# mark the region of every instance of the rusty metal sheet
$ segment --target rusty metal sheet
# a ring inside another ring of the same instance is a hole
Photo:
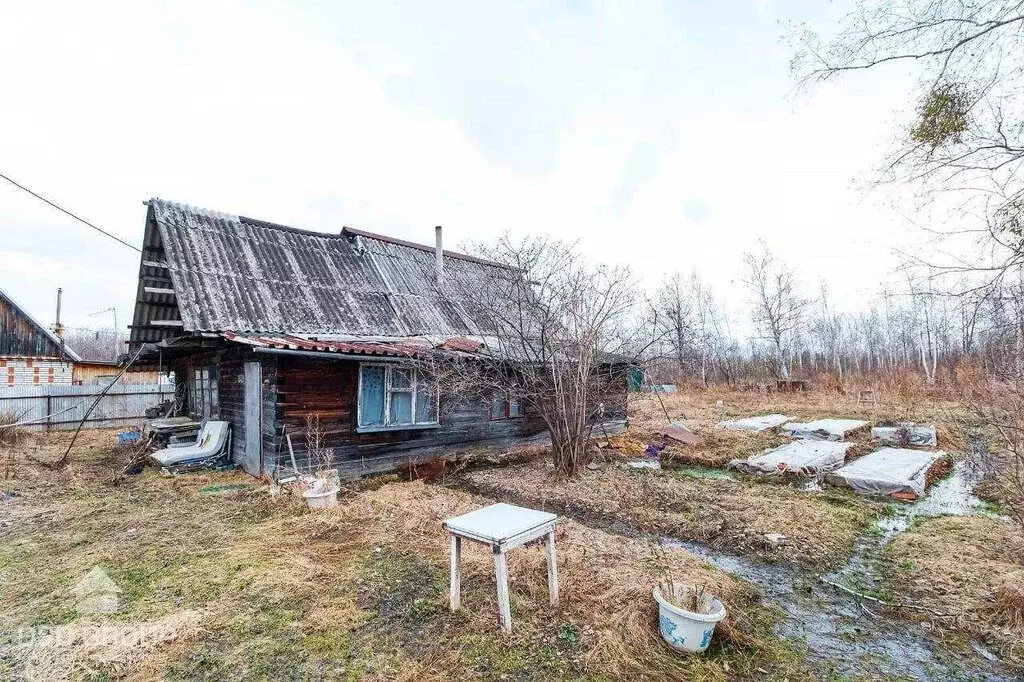
[[[690,445],[698,445],[702,442],[701,438],[692,432],[684,425],[678,422],[672,422],[661,429],[658,433],[668,438]]]
[[[430,351],[432,347],[429,343],[412,339],[392,342],[373,342],[325,341],[313,339],[307,339],[285,334],[272,336],[256,335],[242,335],[231,332],[224,332],[220,335],[227,340],[252,346],[285,350],[296,350],[316,352],[401,357],[408,357]]]

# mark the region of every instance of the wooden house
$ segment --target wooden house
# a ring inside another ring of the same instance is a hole
[[[505,266],[441,249],[439,228],[435,248],[348,228],[334,234],[306,231],[232,214],[218,213],[153,198],[148,205],[130,346],[136,365],[175,373],[180,413],[231,421],[234,433],[232,456],[249,473],[279,477],[291,467],[285,436],[292,433],[301,445],[309,417],[316,415],[337,468],[347,477],[385,470],[415,459],[434,457],[473,443],[505,444],[542,435],[543,422],[517,401],[494,396],[465,399],[445,395],[409,358],[441,346],[470,355],[484,347],[482,322],[471,303],[458,294]],[[609,408],[608,416],[623,416],[626,384],[623,374],[620,408]]]
[[[72,383],[73,363],[82,359],[73,351],[64,345],[61,339],[31,316],[1,289],[0,292],[0,387],[8,387]]]

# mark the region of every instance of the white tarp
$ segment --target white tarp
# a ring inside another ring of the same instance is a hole
[[[920,496],[925,493],[926,473],[936,461],[947,455],[941,451],[926,451],[901,448],[884,448],[871,453],[828,475],[826,480],[835,485],[846,485],[863,494],[888,495],[899,492],[910,493]]]
[[[769,414],[764,415],[740,419],[724,421],[718,424],[717,427],[734,430],[740,430],[756,432],[778,427],[787,422],[792,418],[781,414]]]
[[[829,441],[804,440],[783,445],[743,460],[733,460],[729,462],[728,468],[754,474],[770,474],[797,473],[803,475],[814,475],[833,471],[843,466],[846,452],[854,444]]]
[[[937,445],[937,433],[935,425],[921,425],[910,422],[901,422],[893,426],[875,426],[871,431],[872,438],[891,444],[898,445],[928,446],[933,447]]]
[[[868,426],[868,421],[849,419],[820,419],[805,423],[791,422],[782,427],[783,433],[798,438],[821,440],[842,441],[848,433]]]

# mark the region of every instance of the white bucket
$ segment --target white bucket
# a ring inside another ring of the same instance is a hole
[[[338,503],[337,497],[340,487],[333,487],[324,491],[313,489],[303,491],[303,495],[310,509],[324,509],[336,507]]]
[[[725,618],[726,610],[721,600],[711,598],[711,613],[707,614],[696,613],[682,609],[665,600],[659,587],[654,587],[653,596],[659,607],[659,630],[663,639],[673,648],[679,651],[693,653],[700,653],[706,650],[712,638],[717,622]]]

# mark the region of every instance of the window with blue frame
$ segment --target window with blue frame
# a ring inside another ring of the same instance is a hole
[[[436,425],[438,421],[438,384],[414,368],[391,364],[362,364],[359,371],[358,428],[370,430],[378,428],[394,428]]]

